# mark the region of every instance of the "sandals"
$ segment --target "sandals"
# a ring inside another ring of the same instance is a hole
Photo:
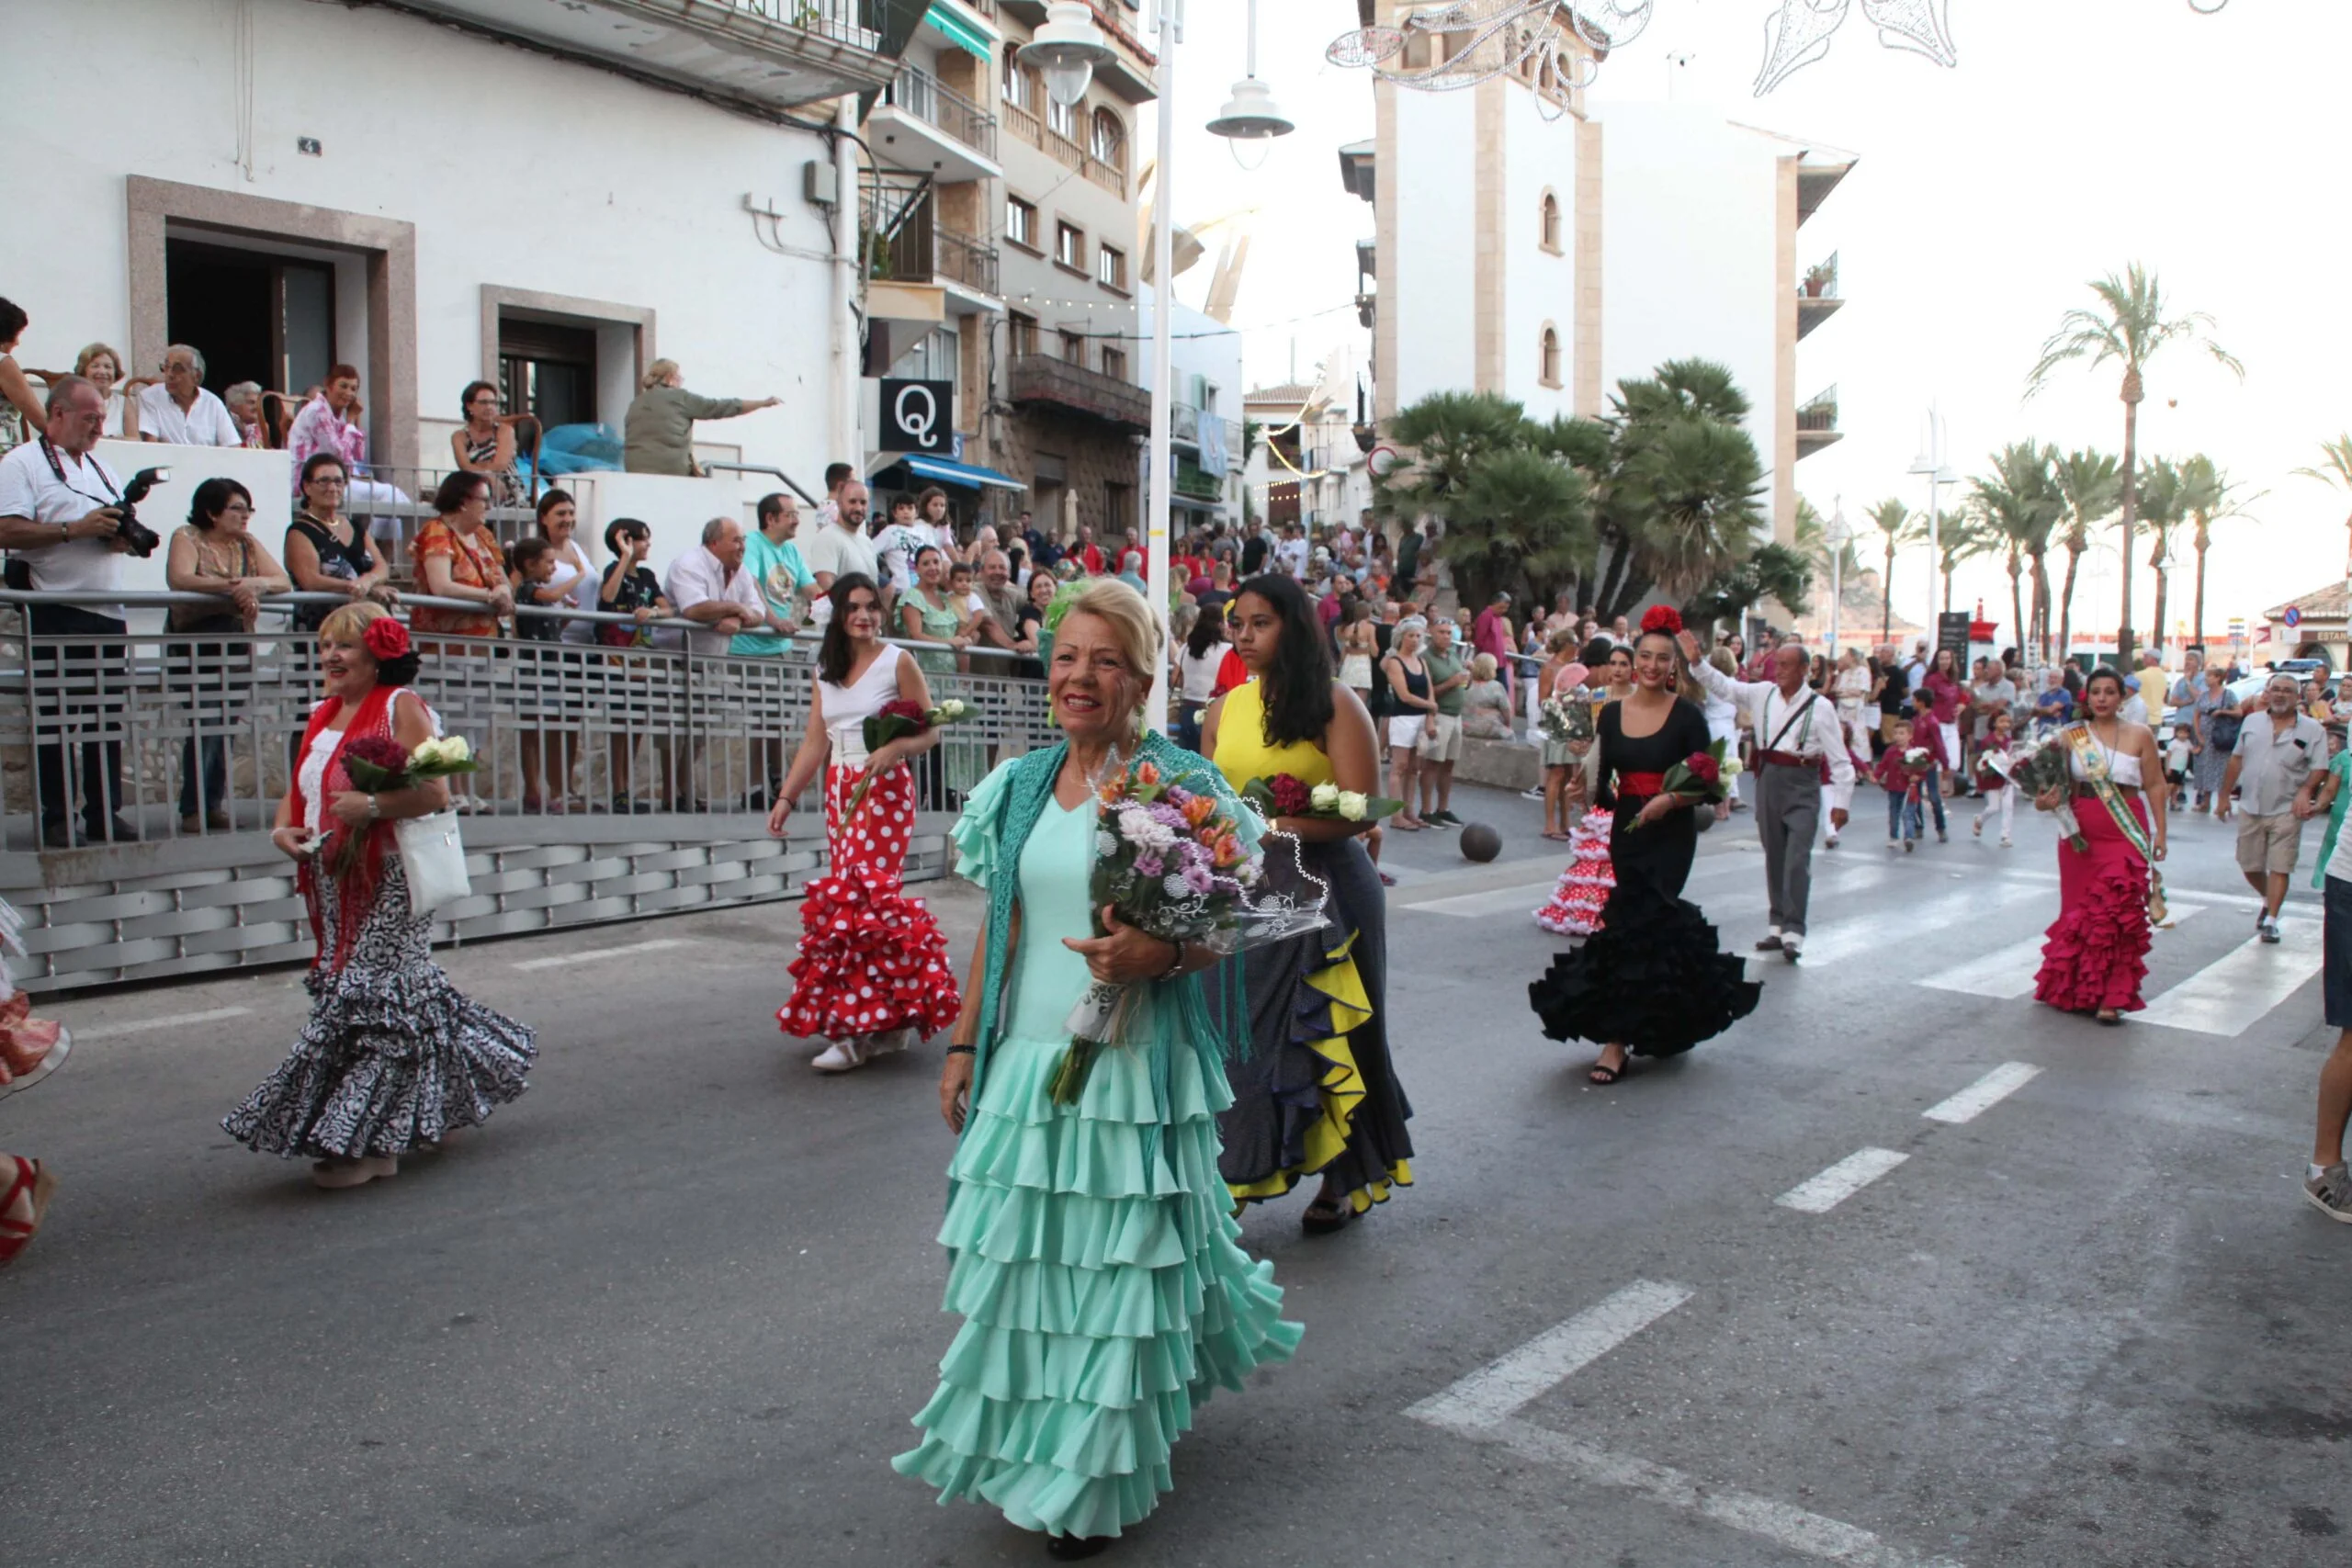
[[[1310,1235],[1329,1235],[1342,1230],[1354,1222],[1358,1216],[1348,1195],[1342,1194],[1336,1202],[1328,1202],[1319,1197],[1309,1204],[1302,1213],[1301,1225],[1304,1232]]]
[[[1630,1056],[1612,1068],[1596,1060],[1588,1070],[1588,1082],[1596,1087],[1606,1087],[1614,1085],[1629,1074],[1631,1066]]]
[[[37,1234],[58,1184],[55,1178],[41,1161],[10,1156],[2,1157],[12,1161],[16,1168],[5,1194],[0,1196],[0,1267],[14,1259]],[[8,1217],[22,1198],[28,1200],[32,1215],[28,1222]]]

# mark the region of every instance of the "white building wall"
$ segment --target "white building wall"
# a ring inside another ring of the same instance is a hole
[[[1548,121],[1538,112],[1535,94],[1517,87],[1503,94],[1505,142],[1503,202],[1505,273],[1504,305],[1505,392],[1538,421],[1573,413],[1575,282],[1573,252],[1576,190],[1577,120],[1570,115]],[[1548,254],[1542,246],[1541,203],[1546,188],[1558,199],[1560,213],[1560,254]],[[1556,389],[1542,383],[1541,333],[1548,321],[1557,332],[1560,348]]]
[[[1665,359],[1697,356],[1726,364],[1754,409],[1747,425],[1769,471],[1781,417],[1775,404],[1779,298],[1775,285],[1777,144],[1699,106],[1667,103],[1611,103],[1594,109],[1603,125],[1602,231],[1604,238],[1601,362],[1605,394],[1613,397],[1617,381],[1648,376]]]
[[[1434,391],[1468,391],[1476,386],[1474,277],[1476,152],[1473,93],[1395,92],[1397,126],[1395,297],[1378,302],[1398,323],[1395,366],[1381,368],[1396,386],[1396,407],[1406,408]]]
[[[822,212],[800,201],[800,164],[826,155],[820,137],[727,113],[683,96],[394,13],[289,0],[254,0],[250,72],[241,69],[233,6],[185,0],[84,0],[71,6],[7,6],[14,191],[40,201],[16,203],[6,289],[34,318],[19,362],[55,367],[93,338],[130,349],[125,176],[140,175],[415,224],[419,453],[378,454],[379,460],[445,466],[459,389],[482,372],[481,288],[529,289],[655,310],[658,353],[681,360],[690,387],[712,395],[781,396],[784,406],[702,429],[707,437],[791,471],[813,489],[828,459],[829,240]],[[350,266],[339,289],[339,356],[365,365],[365,290]],[[252,169],[240,167],[238,82],[249,74]],[[773,200],[782,218],[755,220],[743,207],[747,192]],[[93,39],[103,39],[103,101],[92,99]],[[321,138],[322,157],[296,152],[302,136]],[[617,423],[608,365],[603,418]]]

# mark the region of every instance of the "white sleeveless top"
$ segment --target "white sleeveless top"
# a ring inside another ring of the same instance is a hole
[[[2143,783],[2141,760],[2135,752],[2106,753],[2109,777],[2118,785],[2141,786]],[[2068,744],[2068,752],[2071,776],[2078,782],[2089,782],[2082,756]]]
[[[835,766],[862,766],[868,757],[863,739],[863,721],[899,695],[898,666],[904,651],[894,644],[885,644],[882,652],[864,673],[845,687],[820,680],[819,690]]]

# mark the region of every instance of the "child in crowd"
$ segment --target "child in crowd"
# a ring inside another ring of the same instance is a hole
[[[2190,771],[2194,755],[2201,749],[2195,740],[2192,725],[2186,723],[2177,723],[2164,751],[2165,776],[2170,790],[2169,809],[2176,811],[2184,810],[2191,786]]]
[[[532,534],[518,540],[509,552],[510,584],[517,605],[543,606],[561,603],[565,593],[546,594],[540,591],[551,584],[560,559],[550,539]],[[560,616],[516,615],[514,632],[519,639],[559,641],[565,623]]]
[[[1922,793],[1925,777],[1937,765],[1933,754],[1915,760],[1914,725],[1908,718],[1899,718],[1893,727],[1887,746],[1872,774],[1886,794],[1889,812],[1889,846],[1892,851],[1898,843],[1905,853],[1912,852],[1917,840],[1923,835]]]
[[[1987,819],[1997,808],[2000,824],[2000,847],[2012,848],[2012,828],[2017,788],[2007,776],[2009,755],[2014,745],[2014,719],[2008,712],[1995,715],[1976,759],[1976,784],[1984,804],[1973,820],[1973,834],[1981,838]]]

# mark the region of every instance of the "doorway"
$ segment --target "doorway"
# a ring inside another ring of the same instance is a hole
[[[170,342],[192,344],[205,357],[205,387],[217,393],[242,380],[297,395],[322,382],[335,359],[335,275],[332,265],[196,241],[165,239],[166,332]],[[133,372],[152,376],[157,367],[148,365]]]

